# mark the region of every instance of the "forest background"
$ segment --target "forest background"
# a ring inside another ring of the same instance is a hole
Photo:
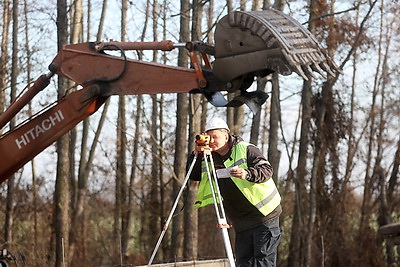
[[[254,89],[268,91],[271,97],[256,116],[247,107],[233,108],[214,108],[200,96],[184,94],[147,95],[112,97],[101,109],[47,149],[0,186],[1,226],[0,247],[13,251],[20,263],[24,257],[29,266],[133,266],[147,263],[185,175],[186,157],[193,147],[194,136],[202,131],[206,119],[216,115],[226,118],[233,132],[258,145],[268,157],[275,170],[274,176],[282,196],[283,212],[280,220],[283,232],[278,259],[279,266],[395,266],[400,260],[397,246],[388,242],[377,233],[380,226],[399,221],[400,108],[399,71],[400,27],[398,1],[386,0],[343,1],[339,0],[285,1],[146,0],[129,1],[103,0],[71,1],[1,0],[0,112],[4,111],[24,86],[44,72],[62,44],[92,41],[155,41],[167,39],[177,42],[200,40],[213,44],[214,23],[227,13],[237,10],[258,10],[272,7],[283,11],[296,19],[311,31],[342,70],[339,76],[303,81],[298,75],[282,76],[276,74],[254,81]],[[196,189],[195,183],[187,191],[157,254],[156,262],[225,258],[225,252],[212,207],[198,210],[191,208]],[[48,87],[2,131],[7,130],[67,93],[74,86],[63,78],[54,78]],[[132,58],[188,67],[189,63],[186,51],[131,53]]]

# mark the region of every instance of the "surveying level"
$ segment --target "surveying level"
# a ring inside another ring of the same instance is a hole
[[[206,155],[206,153],[203,153],[203,158],[205,162],[207,173],[208,179],[213,197],[214,205],[218,223],[217,225],[222,231],[223,238],[227,256],[230,267],[235,267],[235,262],[232,250],[228,232],[229,225],[228,225],[226,217],[218,184],[218,180],[215,169],[213,160],[212,155]],[[197,155],[195,155],[180,189],[171,210],[169,215],[163,227],[162,231],[154,249],[151,257],[147,266],[151,266],[163,238],[168,228],[170,222],[178,204],[180,196],[181,196],[190,176],[197,159]],[[209,142],[210,138],[207,134],[196,135],[196,145],[209,149]]]
[[[197,146],[209,148],[210,136],[204,133],[203,133],[199,135],[196,135],[196,142]]]

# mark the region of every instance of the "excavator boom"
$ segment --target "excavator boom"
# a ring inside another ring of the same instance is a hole
[[[74,92],[61,99],[56,105],[48,109],[34,118],[14,129],[1,137],[0,142],[0,160],[1,164],[0,173],[0,183],[4,182],[9,177],[26,163],[32,159],[60,137],[73,128],[80,122],[95,112],[104,102],[108,98],[104,97],[98,97],[99,88],[97,84]]]
[[[83,86],[95,83],[108,83],[108,91],[101,92],[103,96],[118,95],[154,94],[163,93],[186,93],[199,87],[195,70],[186,68],[166,65],[157,63],[131,59],[126,58],[124,54],[126,50],[139,49],[134,45],[129,45],[129,43],[122,43],[114,42],[113,45],[100,46],[103,44],[89,43],[74,44],[64,46],[50,65],[50,70],[58,75],[65,77]],[[116,48],[122,52],[122,56],[112,56],[104,53],[105,49],[112,50],[116,50]],[[155,47],[154,43],[149,43],[151,48]],[[104,50],[99,50],[95,47],[103,47]],[[140,46],[146,48],[143,44]]]
[[[325,53],[314,37],[305,28],[292,18],[279,11],[270,10],[245,12],[237,11],[223,17],[217,24],[215,34],[215,46],[198,42],[175,43],[171,41],[151,42],[113,42],[85,43],[65,45],[55,57],[49,67],[51,73],[39,77],[26,93],[14,102],[0,116],[0,129],[4,128],[17,113],[38,93],[46,87],[54,74],[70,79],[83,88],[64,96],[48,109],[36,115],[0,136],[0,184],[7,179],[21,167],[77,124],[95,112],[110,95],[123,95],[173,93],[202,93],[214,106],[238,106],[245,103],[255,112],[268,96],[265,92],[247,92],[247,88],[253,83],[255,77],[275,72],[285,75],[295,72],[305,79],[311,79],[314,71],[322,74],[336,75],[338,71],[334,63]],[[155,50],[170,51],[176,48],[186,48],[191,59],[192,69],[126,58],[125,50]],[[240,90],[240,95],[228,102],[221,92],[230,93]],[[210,56],[214,56],[214,63],[210,63]],[[120,56],[115,55],[119,50]]]

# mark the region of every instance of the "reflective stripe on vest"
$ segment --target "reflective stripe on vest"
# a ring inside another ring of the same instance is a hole
[[[262,183],[256,183],[234,177],[231,177],[232,180],[239,189],[248,200],[252,204],[265,216],[272,212],[275,208],[279,206],[281,199],[280,195],[272,178]],[[237,166],[242,168],[247,169],[247,147],[252,144],[244,142],[240,142],[232,148],[231,158],[230,158],[224,162],[225,167]],[[195,207],[199,208],[213,203],[211,191],[207,176],[207,171],[204,161],[202,167],[202,178],[200,183],[197,197]]]

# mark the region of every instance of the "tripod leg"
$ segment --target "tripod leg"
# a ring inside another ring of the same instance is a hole
[[[213,156],[209,155],[212,172],[210,171],[206,154],[204,157],[207,173],[211,191],[213,196],[214,204],[215,209],[219,228],[221,228],[222,232],[223,239],[230,267],[235,267],[235,262],[231,245],[227,228],[226,226],[228,225],[226,217],[218,184],[218,180],[215,169],[212,157]],[[213,181],[215,185],[215,189],[214,190]],[[218,201],[216,201],[219,200],[219,204]]]
[[[163,227],[163,229],[157,242],[147,266],[151,266],[152,263],[156,255],[157,251],[166,232],[173,215],[179,202],[179,200],[188,181],[196,161],[197,157],[197,155],[196,154],[192,162],[184,180],[176,198],[168,217]]]

